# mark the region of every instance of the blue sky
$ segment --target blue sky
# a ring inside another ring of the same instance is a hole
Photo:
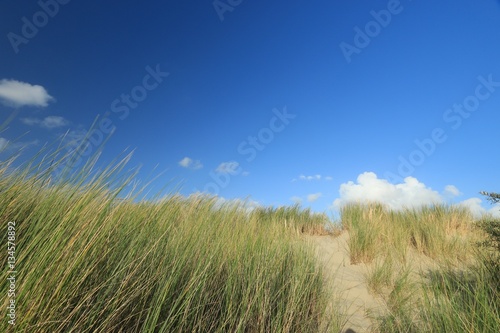
[[[478,211],[492,208],[478,195],[479,190],[500,191],[498,176],[499,155],[496,148],[500,133],[500,1],[432,1],[428,0],[352,1],[276,1],[263,3],[234,0],[192,2],[170,1],[108,1],[104,3],[62,0],[20,1],[8,0],[0,2],[0,124],[13,116],[7,127],[0,132],[0,156],[3,160],[25,146],[24,157],[34,153],[46,142],[53,142],[66,131],[78,143],[99,115],[102,121],[92,133],[95,142],[115,129],[104,150],[103,162],[110,161],[126,149],[136,149],[130,166],[143,165],[138,178],[145,180],[151,172],[165,171],[153,186],[153,192],[166,184],[181,184],[182,195],[205,190],[227,199],[248,198],[266,205],[286,205],[299,201],[317,211],[328,211],[350,200],[380,200],[394,207],[440,201],[466,204]],[[89,151],[96,149],[90,142]]]

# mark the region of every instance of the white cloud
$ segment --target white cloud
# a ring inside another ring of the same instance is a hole
[[[500,218],[500,204],[496,203],[491,209],[490,208],[487,212],[493,216],[497,218]]]
[[[40,125],[45,128],[49,129],[66,126],[70,123],[68,121],[62,117],[58,116],[48,116],[41,121]]]
[[[493,208],[487,209],[486,209],[481,205],[483,201],[480,198],[474,197],[462,201],[458,204],[467,207],[475,217],[479,218],[480,217],[484,214],[490,214],[495,217],[500,218],[500,204],[496,204],[491,207]]]
[[[29,106],[47,107],[49,101],[55,99],[51,96],[50,96],[44,87],[14,80],[1,79],[0,82],[0,98],[3,104],[14,107]]]
[[[467,207],[475,217],[480,216],[487,211],[481,206],[482,199],[478,198],[471,198],[463,201],[459,203],[459,205]]]
[[[219,173],[235,175],[236,174],[240,171],[236,170],[239,168],[239,163],[235,161],[230,161],[228,162],[224,162],[219,165],[216,169],[215,171]]]
[[[462,194],[458,189],[458,188],[452,185],[446,185],[444,191],[444,195],[450,197],[454,197],[458,196]]]
[[[433,190],[413,177],[409,177],[405,178],[403,183],[393,184],[384,179],[379,179],[375,173],[371,172],[366,172],[359,175],[356,183],[350,181],[341,185],[339,191],[340,197],[333,202],[333,208],[338,210],[347,203],[352,202],[379,202],[386,205],[392,209],[399,210],[403,208],[415,208],[426,205],[439,204],[445,203],[447,198],[458,196],[462,194],[455,186],[451,185],[446,186],[442,195]],[[493,216],[500,217],[500,204],[496,204],[489,209],[485,209],[482,205],[483,201],[479,198],[469,198],[458,203],[458,205],[467,207],[476,218],[486,213],[492,214]]]
[[[40,119],[34,118],[22,118],[20,119],[23,124],[30,126],[38,125],[40,123]]]
[[[72,147],[76,147],[80,145],[83,141],[83,140],[87,135],[87,130],[83,129],[77,129],[75,130],[71,130],[67,132],[63,135],[61,137],[64,143],[69,146]]]
[[[178,162],[180,166],[188,168],[191,163],[192,163],[192,159],[188,157],[183,158],[181,161]]]
[[[62,127],[69,125],[69,121],[59,116],[48,116],[43,119],[33,118],[21,118],[22,122],[27,125],[32,126],[38,125],[39,126],[47,129],[51,129],[55,128]]]
[[[257,201],[249,198],[244,200],[239,198],[229,199],[220,196],[216,196],[214,206],[219,209],[225,205],[234,205],[248,212],[250,212],[257,208],[262,207],[262,205]],[[189,198],[201,198],[199,197],[210,199],[215,197],[201,192],[196,192],[189,195]]]
[[[7,147],[8,141],[7,139],[3,138],[0,137],[0,151],[2,151]]]
[[[308,181],[312,181],[314,180],[319,181],[323,179],[323,180],[328,181],[332,181],[334,177],[328,176],[323,177],[321,174],[311,175],[307,176],[307,175],[302,174],[297,178],[292,179],[292,182],[296,182],[297,180]]]
[[[188,157],[185,157],[180,161],[177,163],[182,167],[192,169],[194,170],[201,169],[203,166],[199,160],[194,160]]]
[[[339,190],[340,198],[336,199],[333,204],[336,209],[349,202],[360,202],[375,201],[383,203],[392,209],[401,209],[405,207],[418,207],[418,206],[442,203],[443,200],[439,193],[427,187],[412,176],[404,179],[404,183],[396,184],[392,184],[384,179],[379,179],[375,173],[371,172],[366,172],[359,175],[357,179],[357,183],[350,181],[341,185]]]
[[[313,194],[309,194],[307,197],[307,201],[310,202],[314,202],[318,200],[322,195],[322,193],[315,193]]]
[[[32,145],[37,145],[39,144],[39,140],[35,140],[24,142],[19,141],[17,142],[12,142],[4,138],[0,138],[0,152],[2,152],[8,150],[20,150],[28,147]]]
[[[299,178],[301,180],[305,180],[309,181],[314,180],[319,180],[321,179],[321,175],[317,174],[318,175],[310,176],[300,175]]]
[[[301,199],[303,198],[296,196],[294,196],[289,199],[296,204],[301,204],[303,200]]]

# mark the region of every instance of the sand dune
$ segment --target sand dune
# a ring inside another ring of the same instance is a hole
[[[316,248],[316,252],[319,260],[324,266],[325,278],[331,285],[333,295],[337,295],[341,299],[336,299],[332,297],[331,307],[341,307],[341,312],[348,316],[347,321],[342,332],[351,333],[355,332],[358,333],[369,332],[374,322],[370,319],[373,315],[382,314],[385,310],[385,306],[382,299],[371,294],[368,289],[363,273],[366,267],[362,264],[351,265],[350,262],[347,242],[349,235],[345,230],[339,237],[325,236],[308,236],[307,240],[313,243]]]

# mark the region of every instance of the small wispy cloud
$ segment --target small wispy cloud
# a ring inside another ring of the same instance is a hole
[[[303,200],[301,197],[297,196],[293,196],[289,199],[296,204],[301,204]]]
[[[239,163],[235,161],[230,161],[228,162],[224,162],[219,165],[216,169],[215,171],[219,173],[225,174],[229,174],[234,175],[240,172],[238,171],[239,165]]]
[[[202,163],[198,160],[194,160],[188,157],[184,157],[183,159],[178,162],[178,164],[182,167],[190,169],[195,170],[203,168],[203,167]]]
[[[48,116],[42,119],[36,118],[23,118],[19,119],[26,125],[31,126],[39,126],[46,129],[52,129],[67,126],[71,123],[70,122],[64,118],[59,116]]]
[[[39,140],[26,141],[26,142],[19,141],[15,141],[13,142],[4,138],[0,137],[0,152],[14,150],[19,150],[24,149],[30,146],[39,144]]]
[[[444,195],[450,197],[454,197],[458,196],[462,194],[458,189],[458,188],[453,185],[446,185],[444,191]]]
[[[322,193],[315,193],[313,194],[309,194],[307,197],[307,201],[310,202],[314,202],[318,200],[322,195]]]
[[[8,144],[8,140],[4,138],[1,138],[0,136],[0,151],[2,151],[6,148]]]
[[[247,199],[243,200],[238,198],[234,199],[229,199],[219,196],[218,196],[215,203],[216,207],[221,207],[224,205],[234,205],[243,209],[249,212],[250,212],[257,208],[262,207],[261,203],[255,200],[251,199]],[[195,193],[191,196],[196,197],[203,194],[199,193]]]
[[[332,181],[333,179],[333,177],[329,176],[323,176],[319,174],[313,175],[307,175],[301,174],[296,178],[292,179],[292,182],[301,181],[321,181],[319,180]]]
[[[308,181],[315,180],[321,180],[321,175],[317,174],[318,175],[309,176],[301,175],[299,176],[299,180],[304,180]]]
[[[4,105],[15,107],[29,106],[46,107],[54,98],[50,96],[45,88],[39,85],[35,85],[15,80],[2,79],[0,82],[0,99]]]
[[[79,146],[87,135],[88,131],[84,129],[73,129],[68,131],[60,136],[63,143],[68,146],[71,147],[75,147]]]

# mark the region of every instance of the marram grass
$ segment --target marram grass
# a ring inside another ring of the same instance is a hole
[[[369,263],[381,255],[385,256],[389,254],[399,256],[400,261],[406,261],[409,250],[415,251],[433,259],[467,260],[472,253],[472,249],[475,225],[471,214],[466,208],[458,206],[436,205],[398,211],[391,210],[379,203],[370,203],[366,204],[351,204],[344,206],[341,210],[342,225],[350,232],[349,246],[352,263],[362,262]]]
[[[498,254],[490,249],[483,249],[479,244],[484,243],[484,233],[477,226],[481,223],[475,220],[467,209],[457,206],[438,205],[399,211],[393,211],[378,203],[346,205],[341,212],[341,217],[344,228],[350,232],[349,247],[351,262],[367,264],[366,282],[372,293],[384,297],[387,309],[386,314],[375,319],[374,332],[455,332],[500,333],[500,298]]]
[[[321,271],[310,248],[294,240],[300,232],[319,233],[326,220],[321,217],[294,207],[278,209],[259,209],[249,213],[242,204],[228,203],[222,204],[212,197],[200,196],[183,197],[176,195],[153,201],[127,199],[117,200],[116,197],[127,181],[109,190],[109,182],[116,182],[115,174],[120,165],[95,173],[91,179],[79,173],[58,182],[51,179],[49,170],[37,165],[14,170],[5,161],[0,167],[0,243],[7,244],[6,226],[8,221],[16,222],[16,324],[12,327],[4,315],[0,323],[0,331],[5,332],[262,332],[318,332],[320,327],[325,327],[327,297]],[[7,289],[7,253],[3,245],[0,260],[4,274],[0,286],[3,294]],[[2,296],[1,307],[6,310],[9,299]],[[92,169],[83,167],[84,173]]]

